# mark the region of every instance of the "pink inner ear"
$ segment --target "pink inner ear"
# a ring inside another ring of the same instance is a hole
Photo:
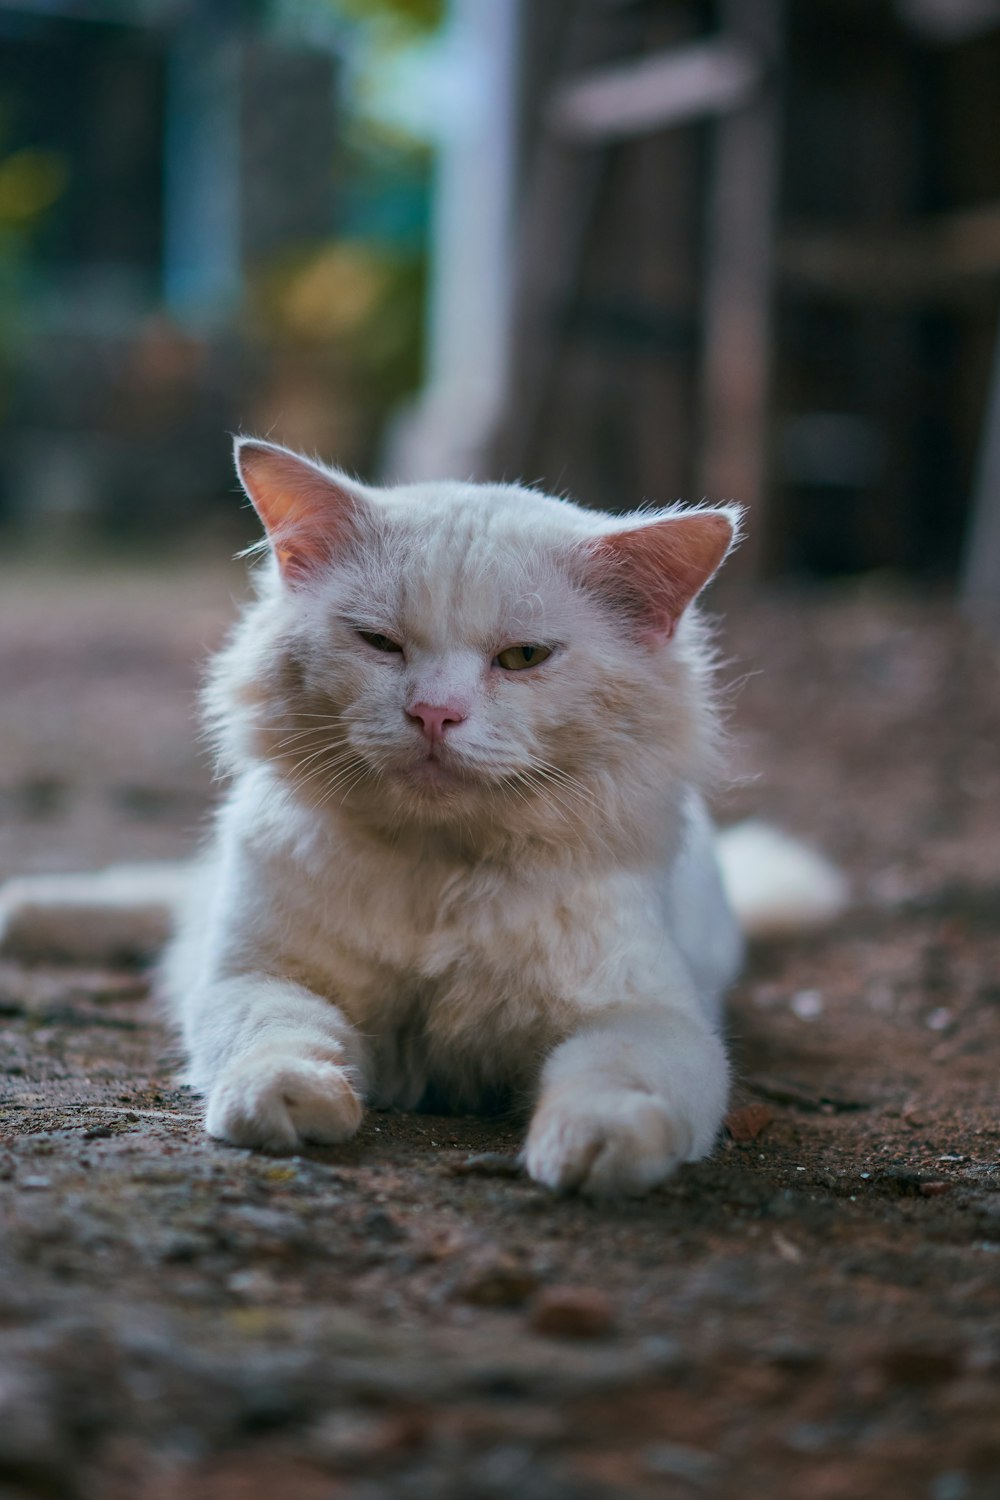
[[[642,638],[657,639],[671,636],[682,613],[719,568],[733,541],[734,523],[724,511],[707,511],[684,514],[634,527],[599,538],[591,552],[599,592],[613,608],[629,617]]]
[[[264,525],[283,576],[291,582],[304,579],[343,550],[355,536],[359,502],[349,489],[311,462],[285,449],[254,440],[241,440],[236,447],[236,464],[241,482]]]

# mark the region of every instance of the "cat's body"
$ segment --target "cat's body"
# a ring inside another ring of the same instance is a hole
[[[659,512],[635,518],[605,517],[521,488],[447,484],[374,491],[268,444],[244,443],[238,452],[242,479],[267,528],[273,556],[257,599],[215,665],[208,692],[209,716],[231,784],[212,845],[192,883],[164,974],[211,1133],[239,1145],[275,1149],[346,1139],[359,1125],[363,1103],[410,1108],[426,1102],[471,1110],[507,1097],[531,1107],[526,1167],[542,1184],[601,1193],[643,1190],[712,1146],[725,1109],[728,1079],[718,1005],[740,962],[741,937],[722,888],[702,793],[718,770],[708,648],[691,602],[729,550],[736,520],[732,509]],[[839,900],[834,886],[817,895],[818,913]]]
[[[673,1004],[718,1022],[720,995],[737,973],[742,941],[717,874],[710,823],[694,796],[681,812],[683,855],[658,869],[594,873],[576,868],[573,860],[477,860],[461,850],[375,842],[345,819],[316,825],[307,808],[289,808],[284,790],[263,770],[248,774],[223,812],[215,851],[197,873],[168,966],[169,987],[189,1038],[193,1083],[209,1092],[236,1040],[226,1018],[220,1032],[210,1025],[203,987],[250,973],[284,976],[334,1003],[359,1036],[348,1051],[370,1102],[411,1110],[430,1099],[453,1108],[475,1110],[494,1098],[529,1102],[544,1059],[574,1030],[661,986],[673,995]],[[264,1144],[289,1145],[281,1124]],[[220,875],[227,863],[240,877]]]

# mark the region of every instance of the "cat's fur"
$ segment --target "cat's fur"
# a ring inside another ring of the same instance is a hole
[[[547,1186],[603,1194],[642,1191],[712,1148],[726,1105],[728,1078],[718,1005],[739,964],[742,939],[721,885],[702,793],[718,773],[717,726],[709,678],[712,658],[692,602],[734,542],[735,508],[655,511],[622,519],[517,487],[446,483],[374,490],[272,445],[244,440],[236,451],[241,478],[267,529],[271,554],[254,601],[213,668],[206,701],[223,768],[233,778],[211,849],[196,874],[164,972],[211,1134],[239,1145],[269,1149],[344,1140],[358,1128],[364,1102],[412,1108],[427,1100],[465,1110],[508,1096],[532,1109],[524,1158],[530,1175]],[[529,642],[553,648],[549,658],[524,670],[504,670],[499,655]]]
[[[703,631],[687,605],[732,544],[736,514],[728,510],[615,520],[521,488],[447,483],[374,491],[266,445],[242,444],[240,475],[270,534],[276,562],[212,675],[207,703],[233,789],[167,968],[197,1087],[206,1093],[208,1131],[240,1145],[289,1149],[304,1140],[340,1141],[357,1130],[364,1101],[414,1108],[426,1095],[469,1109],[506,1091],[535,1104],[525,1152],[529,1173],[547,1186],[608,1192],[644,1189],[711,1147],[725,1108],[728,1070],[718,1027],[718,997],[736,970],[741,942],[718,885],[699,790],[716,770],[716,732]],[[494,663],[505,646],[536,641],[557,648],[539,667],[506,673]],[[458,721],[432,746],[409,710],[418,704],[452,705]],[[402,643],[403,652],[377,651],[358,629]],[[640,546],[599,548],[604,538],[623,536]]]

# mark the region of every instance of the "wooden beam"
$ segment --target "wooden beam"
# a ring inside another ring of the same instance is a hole
[[[746,104],[760,87],[763,72],[760,58],[753,48],[738,40],[724,37],[717,40],[691,44],[585,74],[564,84],[555,92],[548,113],[548,125],[556,136],[575,144],[607,144],[727,113]]]
[[[783,237],[777,249],[777,271],[791,282],[854,302],[895,304],[967,294],[971,282],[1000,277],[1000,203],[988,203],[973,209],[932,218],[888,231],[836,230],[791,232]]]

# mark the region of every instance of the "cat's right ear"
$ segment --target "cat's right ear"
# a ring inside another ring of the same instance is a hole
[[[277,445],[254,439],[236,438],[233,455],[240,481],[262,522],[283,578],[292,585],[306,580],[345,549],[355,539],[362,501],[346,482],[303,457]]]

